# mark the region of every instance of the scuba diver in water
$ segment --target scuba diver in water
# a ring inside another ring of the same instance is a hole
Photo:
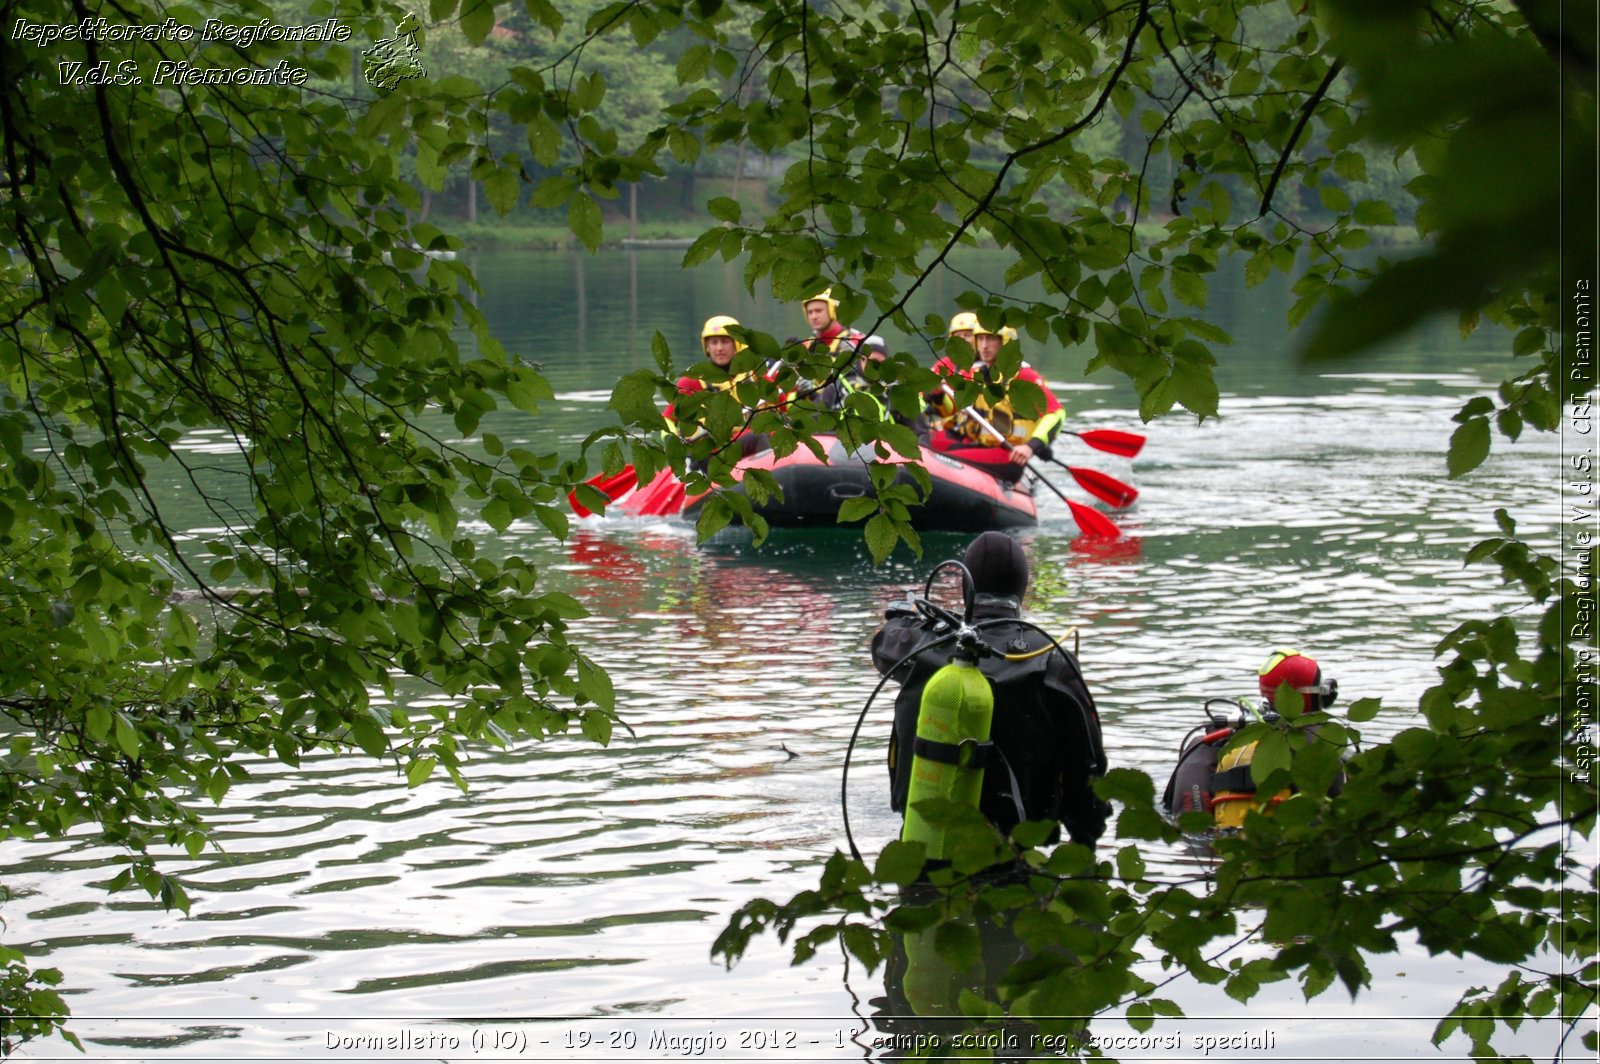
[[[1206,702],[1208,721],[1192,730],[1180,746],[1179,761],[1163,795],[1163,806],[1171,818],[1194,812],[1211,814],[1218,830],[1239,829],[1250,810],[1268,811],[1294,794],[1290,789],[1266,795],[1259,794],[1250,767],[1257,744],[1252,742],[1224,753],[1224,748],[1239,729],[1254,721],[1280,725],[1284,719],[1280,710],[1296,706],[1282,699],[1298,698],[1301,714],[1323,713],[1337,701],[1338,681],[1325,678],[1318,662],[1295,649],[1275,649],[1258,670],[1259,705],[1248,707],[1224,698]],[[1329,797],[1336,796],[1343,787],[1342,771],[1329,788]],[[1236,714],[1217,713],[1212,708],[1220,704],[1234,708]],[[1318,728],[1315,724],[1304,730],[1308,739],[1315,739]]]
[[[976,636],[965,641],[993,697],[987,736],[976,736],[976,746],[990,749],[974,760],[965,745],[931,742],[926,722],[919,727],[930,683],[953,660],[950,621],[903,605],[892,606],[872,643],[872,658],[879,672],[900,682],[889,755],[892,809],[912,817],[908,804],[915,802],[914,771],[981,772],[981,783],[970,789],[982,814],[1004,835],[1022,821],[1064,822],[1071,840],[1092,847],[1103,832],[1111,806],[1093,793],[1091,783],[1107,769],[1098,713],[1075,658],[1035,626],[1021,619],[1021,603],[1030,579],[1029,565],[1021,546],[1004,533],[989,531],[973,539],[962,560],[971,577],[968,624]]]
[[[1075,657],[1020,613],[1031,575],[1022,546],[1002,532],[977,535],[961,558],[936,565],[923,592],[891,606],[870,650],[883,685],[899,681],[888,760],[891,806],[904,815],[900,840],[923,845],[928,862],[917,880],[902,887],[903,907],[917,918],[890,930],[891,944],[884,961],[884,996],[872,999],[872,1022],[889,1048],[886,1059],[956,1056],[979,1028],[996,1060],[1033,1059],[1040,1029],[1031,1018],[1028,998],[1012,999],[1003,983],[1017,964],[1033,960],[1081,968],[1090,962],[1066,943],[1040,944],[1018,926],[1019,909],[990,910],[960,882],[937,874],[960,855],[968,869],[986,864],[976,879],[1005,878],[1021,868],[1015,851],[997,841],[988,856],[966,844],[975,838],[966,829],[986,822],[1008,837],[1020,822],[1049,825],[1048,835],[1032,834],[1034,843],[1059,841],[1063,823],[1072,843],[1093,847],[1104,831],[1111,805],[1094,795],[1092,782],[1108,770],[1098,714]],[[947,568],[964,575],[965,611],[959,616],[928,601],[933,582]],[[957,955],[940,941],[959,928],[974,945]],[[1001,1010],[977,1021],[969,1003],[974,995]],[[1060,909],[1064,922],[1075,918],[1069,908]],[[851,837],[851,855],[862,859]],[[942,813],[933,800],[946,799]]]

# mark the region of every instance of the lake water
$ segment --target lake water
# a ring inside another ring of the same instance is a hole
[[[839,774],[851,728],[876,680],[864,651],[885,604],[964,547],[964,537],[928,535],[923,559],[902,553],[876,568],[855,534],[776,534],[759,549],[735,532],[703,546],[676,520],[587,521],[562,545],[534,525],[512,527],[493,548],[532,557],[551,587],[573,591],[593,612],[574,637],[611,672],[628,729],[605,751],[575,739],[476,752],[467,795],[438,780],[410,792],[395,771],[359,758],[315,757],[295,769],[263,761],[217,812],[224,853],[172,858],[195,902],[188,919],[130,895],[106,896],[111,854],[87,837],[6,847],[5,942],[65,971],[70,1002],[91,1060],[330,1059],[871,1059],[885,1056],[885,980],[830,952],[797,969],[777,941],[761,940],[731,973],[709,961],[709,946],[735,908],[754,897],[784,898],[814,884],[820,860],[843,844]],[[1066,509],[1042,494],[1040,526],[1019,535],[1035,565],[1029,616],[1055,633],[1075,627],[1114,765],[1142,769],[1162,783],[1205,697],[1251,694],[1256,666],[1272,646],[1298,644],[1339,680],[1344,701],[1381,695],[1389,710],[1364,731],[1378,737],[1416,722],[1415,700],[1435,679],[1434,644],[1460,621],[1517,607],[1491,570],[1460,565],[1466,547],[1495,533],[1493,509],[1507,507],[1537,544],[1556,546],[1560,442],[1529,435],[1459,483],[1445,480],[1443,452],[1457,408],[1503,374],[1502,339],[1431,329],[1357,364],[1301,368],[1288,359],[1281,285],[1245,291],[1222,280],[1208,313],[1239,340],[1219,355],[1224,416],[1201,425],[1178,413],[1141,428],[1125,381],[1082,377],[1084,353],[1027,347],[1069,408],[1069,426],[1145,430],[1150,443],[1132,464],[1066,441],[1057,454],[1137,484],[1143,498],[1120,522],[1137,546],[1111,554],[1080,549]],[[497,413],[483,426],[506,440],[571,449],[601,420],[612,380],[649,361],[649,336],[659,328],[687,366],[704,317],[723,312],[781,336],[802,331],[800,309],[749,298],[734,267],[679,272],[674,252],[593,256],[521,253],[478,255],[483,308],[512,351],[544,363],[559,395],[543,418]],[[1153,1033],[1182,1033],[1179,1051],[1120,1051],[1121,1059],[1202,1059],[1196,1035],[1241,1039],[1214,1059],[1454,1059],[1466,1043],[1432,1049],[1430,1031],[1465,986],[1499,982],[1493,969],[1413,951],[1374,960],[1375,988],[1352,1002],[1336,989],[1306,1005],[1291,985],[1267,989],[1250,1008],[1183,980],[1164,989],[1192,1014]],[[851,830],[869,854],[896,834],[881,771],[890,701],[877,707],[851,762]],[[1533,1024],[1502,1044],[1551,1060],[1560,1033]],[[1192,855],[1155,849],[1147,856],[1155,875],[1192,875]],[[946,282],[913,311],[947,313],[959,286]],[[53,1042],[27,1048],[29,1059],[81,1059]],[[1113,1016],[1097,1032],[1129,1031]]]

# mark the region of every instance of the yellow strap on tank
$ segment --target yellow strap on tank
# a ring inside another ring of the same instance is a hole
[[[1060,642],[1056,641],[1036,650],[1018,654],[1007,654],[1003,655],[1004,660],[1011,661],[1023,661],[1047,653],[1055,648]],[[1078,657],[1080,646],[1079,629],[1072,627],[1066,634],[1073,642],[1073,655]]]

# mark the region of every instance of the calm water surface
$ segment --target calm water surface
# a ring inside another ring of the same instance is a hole
[[[779,943],[762,939],[731,974],[709,960],[709,945],[736,908],[753,897],[785,898],[814,884],[819,860],[843,844],[839,774],[851,728],[875,681],[864,650],[884,605],[964,547],[963,537],[928,536],[923,560],[904,554],[877,568],[850,533],[778,534],[758,550],[736,531],[703,546],[677,521],[588,521],[558,545],[537,526],[513,527],[497,546],[538,560],[551,587],[572,591],[594,611],[575,636],[611,672],[627,724],[608,751],[572,739],[476,753],[467,795],[440,781],[409,792],[396,772],[359,758],[317,757],[294,769],[262,761],[218,812],[223,853],[173,859],[195,901],[189,918],[104,890],[114,855],[85,838],[6,847],[6,942],[62,970],[91,1059],[660,1059],[687,1056],[692,1036],[709,1037],[710,1059],[877,1058],[885,982],[832,952],[794,969]],[[1365,363],[1298,369],[1284,355],[1282,290],[1218,290],[1210,313],[1239,339],[1219,368],[1224,417],[1201,425],[1177,415],[1150,424],[1147,450],[1132,464],[1067,441],[1057,453],[1137,484],[1140,505],[1119,519],[1136,545],[1111,554],[1081,550],[1065,507],[1044,502],[1039,527],[1021,535],[1036,568],[1030,615],[1053,632],[1076,628],[1114,762],[1164,778],[1205,697],[1251,694],[1255,667],[1273,645],[1297,644],[1320,659],[1348,699],[1379,695],[1390,709],[1366,730],[1379,736],[1413,724],[1416,698],[1435,678],[1433,646],[1461,620],[1517,608],[1491,571],[1461,567],[1464,548],[1495,533],[1493,509],[1509,508],[1535,541],[1554,546],[1560,457],[1556,439],[1527,438],[1460,483],[1441,476],[1452,414],[1503,370],[1492,336],[1464,343],[1449,329],[1411,338]],[[484,426],[505,438],[570,449],[598,422],[615,376],[649,361],[649,336],[660,328],[687,365],[703,317],[727,311],[780,336],[800,331],[799,309],[751,300],[732,269],[679,273],[674,254],[482,255],[483,306],[513,351],[544,362],[560,396],[545,418],[499,414]],[[1411,951],[1374,960],[1375,989],[1352,1002],[1336,989],[1307,1005],[1292,988],[1269,988],[1248,1011],[1215,990],[1180,981],[1164,990],[1188,1009],[1177,1059],[1199,1059],[1196,1034],[1259,1036],[1260,1043],[1220,1059],[1451,1059],[1428,1044],[1433,1025],[1464,986],[1499,981],[1495,971]],[[1076,427],[1138,428],[1132,392],[1121,383],[1082,380],[1083,353],[1029,347],[1028,357],[1055,381]],[[881,771],[889,698],[877,706],[851,763],[851,829],[868,853],[896,835]],[[1193,855],[1156,849],[1147,856],[1157,876],[1192,875]],[[1524,1033],[1520,1048],[1550,1060],[1558,1036],[1548,1029]],[[915,312],[945,311],[953,283]],[[26,1055],[78,1059],[57,1043]]]

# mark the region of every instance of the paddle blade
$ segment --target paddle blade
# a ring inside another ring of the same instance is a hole
[[[1128,484],[1097,470],[1081,467],[1067,466],[1065,467],[1083,489],[1114,508],[1121,508],[1132,504],[1138,497],[1137,489]]]
[[[1121,530],[1109,519],[1092,508],[1070,500],[1065,500],[1082,536],[1099,539],[1116,539],[1122,536]]]
[[[586,481],[586,485],[599,491],[606,496],[608,502],[612,502],[637,485],[637,470],[630,465],[614,475],[600,474]],[[579,501],[578,492],[575,488],[568,496],[570,506],[579,517],[593,516],[594,511]]]
[[[664,469],[647,485],[634,496],[627,507],[630,512],[642,516],[671,516],[681,512],[686,496],[685,486],[672,475],[671,471]]]
[[[1112,429],[1093,429],[1082,432],[1069,432],[1093,448],[1124,457],[1132,458],[1138,455],[1146,442],[1146,437],[1138,434]]]

